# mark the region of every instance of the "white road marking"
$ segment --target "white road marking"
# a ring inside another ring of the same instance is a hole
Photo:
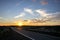
[[[10,28],[12,29],[18,33],[30,39],[34,40],[36,40],[32,38],[26,35],[25,35],[22,33],[16,30],[12,27]]]

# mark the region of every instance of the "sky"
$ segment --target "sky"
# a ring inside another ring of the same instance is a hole
[[[23,20],[27,20],[30,19],[28,20],[38,18],[46,20],[44,19],[47,19],[59,22],[60,18],[60,0],[0,0],[0,24],[6,23],[4,24],[9,23],[13,23],[13,21],[23,19]]]

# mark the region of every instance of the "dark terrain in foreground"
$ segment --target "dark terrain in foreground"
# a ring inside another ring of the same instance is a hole
[[[25,26],[24,25],[23,30],[25,30],[38,33],[45,34],[53,36],[60,37],[60,26],[58,25],[54,26],[36,26],[32,27],[34,26],[31,26],[27,27],[29,26]]]
[[[21,35],[10,29],[10,27],[0,27],[0,40],[31,40],[29,38],[25,37],[22,35]]]
[[[21,30],[24,30],[34,32],[38,33],[45,34],[53,36],[60,37],[60,26],[22,26],[23,29]],[[14,27],[18,28],[16,27],[18,26],[0,26],[0,40],[32,40],[24,36],[19,34],[11,29],[10,27]],[[19,28],[20,28],[22,27],[18,27]]]

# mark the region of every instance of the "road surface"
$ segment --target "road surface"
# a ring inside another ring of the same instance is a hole
[[[11,29],[22,35],[31,39],[32,40],[60,40],[60,38],[58,37],[53,36],[44,34],[42,34],[34,32],[24,30],[20,30],[15,27],[11,27]]]

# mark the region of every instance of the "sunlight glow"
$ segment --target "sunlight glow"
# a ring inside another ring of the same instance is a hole
[[[18,26],[22,26],[24,24],[22,23],[18,23]]]

